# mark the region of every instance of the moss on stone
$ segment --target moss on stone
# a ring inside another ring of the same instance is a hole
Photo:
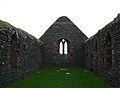
[[[0,20],[0,28],[2,29],[6,29],[7,27],[10,28],[15,28],[15,27],[8,23],[8,22]]]
[[[86,40],[85,40],[84,44],[85,44],[89,41],[95,38],[93,37],[96,35],[94,35],[92,36]]]
[[[120,12],[115,19],[114,17],[114,20],[107,24],[104,28],[107,28],[109,25],[110,27],[116,23],[118,23],[120,20]]]
[[[103,27],[100,31],[108,28],[109,27],[110,27],[116,23],[120,22],[120,12],[115,19],[114,17],[114,20],[109,23]],[[84,43],[86,43],[94,37],[94,34],[93,36],[87,39]],[[96,35],[98,33],[97,31]]]
[[[56,22],[53,24],[69,24],[74,25],[74,23],[72,22]]]
[[[37,40],[38,43],[42,43],[43,45],[43,42],[30,34],[27,32],[26,32],[19,28],[17,28],[8,23],[8,22],[0,20],[0,28],[4,30],[4,29],[8,28],[17,30],[17,32],[21,34],[25,34],[29,36],[31,39],[36,40]]]

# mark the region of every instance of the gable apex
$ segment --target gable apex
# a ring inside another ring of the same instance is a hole
[[[66,16],[62,16],[60,17],[55,21],[58,22],[73,22]]]

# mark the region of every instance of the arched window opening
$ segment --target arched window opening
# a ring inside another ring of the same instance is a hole
[[[93,71],[93,54],[91,53],[90,64],[91,62],[90,68],[91,66],[90,70]]]
[[[89,63],[88,56],[88,43],[86,43],[85,48],[85,58],[86,66],[89,67],[88,64]]]
[[[94,39],[94,62],[93,65],[94,71],[96,74],[99,68],[97,67],[99,67],[98,54],[98,40],[96,36]]]
[[[94,50],[96,54],[98,51],[97,39],[95,37],[94,44]]]
[[[68,54],[68,45],[66,40],[64,39],[62,39],[59,44],[59,53],[65,55],[63,54]]]
[[[10,63],[12,67],[17,67],[17,63],[19,55],[19,42],[16,32],[11,36],[10,49]]]
[[[42,45],[40,45],[39,48],[39,60],[41,64],[42,61]]]
[[[112,65],[112,38],[109,32],[107,32],[105,40],[104,51],[104,61],[106,68],[110,68]]]

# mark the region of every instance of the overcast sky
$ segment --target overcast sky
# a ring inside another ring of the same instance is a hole
[[[89,37],[95,34],[98,30],[102,28],[116,17],[119,12],[120,14],[120,0],[0,0],[0,18],[1,20],[9,22],[9,23],[18,28],[20,28],[26,31],[36,37],[39,38],[57,19],[58,18],[62,16],[66,16],[72,20],[81,30],[82,31]]]

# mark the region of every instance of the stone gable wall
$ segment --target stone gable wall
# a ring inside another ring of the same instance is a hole
[[[50,65],[65,66],[82,66],[84,65],[83,60],[84,54],[83,56],[84,50],[83,45],[84,47],[84,41],[88,38],[73,24],[67,24],[69,23],[60,24],[61,22],[60,23],[56,24],[58,23],[52,25],[45,33],[40,39],[42,42],[43,40],[44,45],[45,59],[44,57],[46,65]],[[69,51],[66,57],[68,58],[65,58],[59,54],[58,47],[59,49],[59,43],[57,42],[63,38],[65,39],[69,42],[68,46],[69,44]]]

